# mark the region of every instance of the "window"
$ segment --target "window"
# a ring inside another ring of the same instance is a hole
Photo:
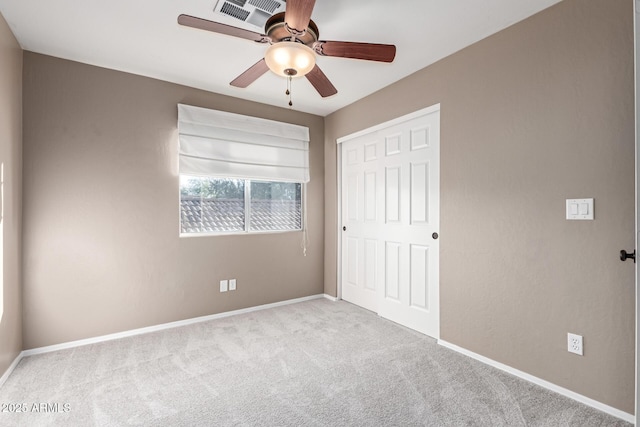
[[[301,187],[301,183],[269,182],[251,181],[250,186],[250,207],[249,211],[250,215],[250,231],[256,232],[263,231],[275,231],[298,230],[302,230]]]
[[[205,233],[238,232],[245,231],[245,184],[244,180],[188,176],[182,175],[180,179],[181,232],[182,233]]]
[[[309,180],[309,128],[302,126],[179,104],[178,109],[179,156],[181,225],[181,234],[202,234],[257,233],[262,232],[303,230],[306,234],[303,203],[303,188]]]
[[[180,180],[181,234],[223,234],[234,233],[302,230],[302,183],[275,182],[181,175]]]

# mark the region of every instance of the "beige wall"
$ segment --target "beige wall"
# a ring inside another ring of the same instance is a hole
[[[21,257],[21,218],[22,138],[22,51],[2,15],[0,15],[0,163],[4,163],[4,215],[2,223],[2,248],[1,252],[3,269],[0,285],[3,306],[0,321],[0,375],[1,377],[22,349]]]
[[[24,64],[24,348],[32,348],[173,321],[323,293],[323,140],[323,118],[236,99],[146,78],[25,52]],[[178,238],[179,214],[176,126],[178,102],[309,126],[311,139],[310,150],[311,181],[308,187],[309,250],[306,258],[302,256],[300,232],[264,235]],[[219,293],[219,279],[237,278],[239,287],[235,292]]]
[[[618,250],[634,248],[634,145],[632,0],[567,0],[453,55],[327,117],[325,123],[325,292],[336,296],[336,139],[354,132],[431,105],[441,102],[441,338],[447,341],[632,414],[634,410],[634,264],[618,261]],[[595,221],[565,221],[565,198],[595,197]],[[584,335],[585,356],[581,357],[566,352],[567,331]]]

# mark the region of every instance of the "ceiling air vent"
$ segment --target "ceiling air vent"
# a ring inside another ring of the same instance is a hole
[[[231,16],[242,21],[246,21],[247,17],[249,16],[250,12],[225,1],[221,9],[221,13]]]
[[[281,7],[282,3],[278,2],[274,0],[249,0],[249,4],[257,8],[270,13],[274,14],[277,9]]]
[[[280,12],[284,12],[286,3],[282,0],[219,0],[213,10],[217,13],[225,15],[254,26],[256,31],[263,32],[266,21],[273,15]]]

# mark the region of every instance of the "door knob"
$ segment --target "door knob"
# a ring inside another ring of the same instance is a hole
[[[343,226],[343,231],[346,231],[346,226]]]
[[[633,252],[634,253],[627,253],[627,251],[625,250],[621,250],[620,253],[620,259],[621,261],[625,261],[627,259],[633,259],[634,263],[636,262],[636,253],[635,248]]]

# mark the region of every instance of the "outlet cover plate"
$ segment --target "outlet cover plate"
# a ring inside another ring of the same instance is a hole
[[[567,337],[568,351],[583,356],[583,337],[576,334],[568,333]]]
[[[231,291],[236,290],[236,279],[230,279],[229,282],[229,290]]]
[[[228,280],[221,280],[220,283],[220,292],[227,292],[228,288]]]

